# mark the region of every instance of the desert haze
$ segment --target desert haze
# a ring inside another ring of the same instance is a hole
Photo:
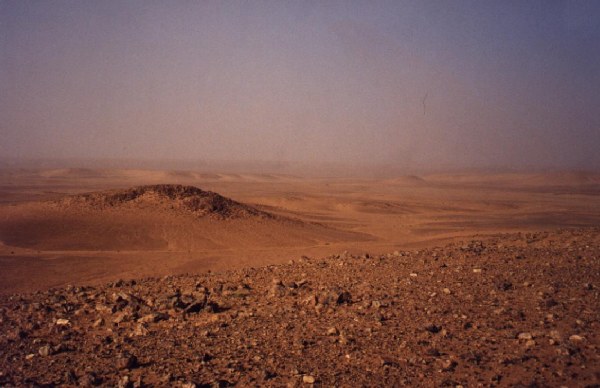
[[[7,385],[229,386],[322,384],[349,385],[519,385],[596,384],[600,378],[598,344],[599,323],[600,175],[585,172],[432,174],[381,179],[311,178],[294,175],[153,170],[64,168],[60,169],[4,169],[0,174],[0,279],[1,321],[0,382]]]
[[[186,1],[70,1],[0,0],[0,387],[265,387],[600,387],[600,43],[600,1],[474,1],[470,0]]]

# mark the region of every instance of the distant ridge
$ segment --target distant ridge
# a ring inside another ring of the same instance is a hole
[[[419,176],[413,175],[404,175],[406,176],[401,176],[393,178],[387,179],[384,181],[387,183],[393,184],[410,185],[420,185],[428,183],[426,180]]]
[[[108,208],[149,205],[154,206],[164,206],[174,209],[183,210],[193,214],[198,217],[209,217],[219,219],[244,218],[255,216],[263,218],[276,218],[271,214],[222,196],[214,192],[202,190],[194,186],[169,184],[139,186],[128,189],[103,191],[73,195],[54,202],[60,205],[70,207],[75,206],[86,207],[92,210],[100,210]]]

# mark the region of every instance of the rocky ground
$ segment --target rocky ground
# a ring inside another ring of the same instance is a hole
[[[289,264],[221,273],[119,281],[99,287],[75,286],[31,294],[0,297],[0,386],[108,385],[113,386],[299,386],[303,385],[346,386],[600,386],[600,228],[529,234],[510,234],[487,237],[439,248],[361,257],[344,254],[321,259],[303,258]]]

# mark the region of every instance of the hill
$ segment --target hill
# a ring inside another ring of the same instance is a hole
[[[340,231],[315,223],[309,223],[269,213],[211,192],[191,186],[161,184],[73,195],[50,201],[37,201],[0,207],[0,239],[5,245],[40,250],[62,251],[75,250],[183,250],[228,249],[241,247],[308,245],[331,241],[365,239],[365,235]]]

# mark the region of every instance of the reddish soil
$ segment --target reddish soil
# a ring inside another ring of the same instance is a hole
[[[549,232],[498,234],[448,246],[378,256],[341,254],[321,259],[304,258],[287,264],[208,274],[119,281],[100,286],[74,286],[33,293],[0,296],[0,386],[106,385],[111,386],[299,386],[306,384],[329,386],[568,386],[597,387],[600,383],[600,228],[582,228]]]

